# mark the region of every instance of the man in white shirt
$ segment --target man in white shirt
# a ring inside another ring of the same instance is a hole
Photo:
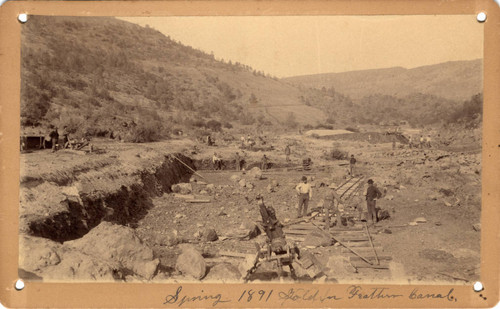
[[[312,189],[311,185],[307,183],[307,178],[306,176],[302,176],[301,181],[302,179],[302,183],[300,183],[296,186],[296,190],[298,195],[298,210],[297,217],[300,218],[303,216],[307,216],[307,212],[308,204],[309,200],[312,199]]]

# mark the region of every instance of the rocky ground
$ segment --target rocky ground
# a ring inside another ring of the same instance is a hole
[[[313,255],[324,275],[321,280],[341,282],[361,281],[436,282],[462,283],[479,279],[480,249],[481,170],[479,145],[449,148],[450,145],[436,144],[432,149],[411,149],[398,143],[395,150],[384,138],[377,142],[361,138],[336,140],[317,139],[300,135],[283,135],[267,139],[266,145],[257,145],[257,149],[264,149],[274,164],[270,170],[257,177],[250,167],[257,166],[264,152],[246,150],[247,172],[237,172],[232,169],[234,152],[241,151],[237,140],[220,141],[217,146],[209,147],[184,138],[154,144],[110,144],[106,141],[94,142],[99,152],[86,155],[63,151],[52,153],[48,150],[22,154],[20,265],[25,278],[49,280],[64,279],[146,281],[240,281],[244,271],[245,259],[221,256],[219,252],[255,253],[254,242],[264,241],[264,236],[248,239],[260,217],[255,199],[257,194],[263,194],[266,204],[274,206],[282,223],[295,218],[297,204],[294,188],[304,173],[316,184],[310,210],[320,210],[327,190],[321,183],[341,182],[348,178],[346,160],[328,160],[328,151],[335,149],[355,155],[358,161],[355,173],[373,179],[385,196],[377,202],[379,207],[389,211],[390,217],[369,228],[374,239],[392,259],[390,272],[356,273],[346,265],[339,246],[318,247],[304,241],[301,249]],[[263,265],[251,280],[278,280],[273,265]],[[226,170],[220,171],[207,170],[212,153],[217,152],[225,160]],[[196,167],[202,178],[164,156],[171,153],[179,153],[189,166]],[[312,171],[295,170],[307,156],[314,162]],[[292,145],[292,162],[286,162],[283,150],[286,143]],[[68,233],[52,231],[46,227],[58,224]],[[172,187],[173,183],[160,181],[167,178],[186,184]],[[358,197],[352,204],[366,207],[362,197]],[[302,273],[301,280],[314,280]],[[167,166],[178,172],[166,173]]]

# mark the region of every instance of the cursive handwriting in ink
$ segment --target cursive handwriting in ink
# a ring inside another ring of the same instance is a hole
[[[319,289],[306,289],[300,288],[296,289],[292,288],[285,292],[279,292],[279,299],[282,300],[282,306],[288,301],[293,301],[291,302],[300,301],[305,301],[314,302],[318,301],[323,302],[327,300],[337,300],[342,299],[334,295],[328,295],[329,290],[324,296],[319,295]]]
[[[449,290],[447,294],[435,293],[420,293],[418,289],[413,289],[409,296],[409,299],[415,300],[420,299],[446,299],[449,301],[457,301],[457,298],[452,295],[454,290],[453,288]]]
[[[177,304],[178,307],[180,307],[186,303],[191,302],[198,302],[210,300],[211,302],[213,299],[212,306],[214,307],[220,303],[230,302],[230,300],[223,300],[221,294],[211,295],[207,295],[187,296],[185,295],[181,297],[182,286],[179,286],[177,289],[175,294],[166,295],[164,305],[169,304]],[[205,291],[201,290],[201,294]]]
[[[380,287],[372,288],[368,291],[363,290],[361,286],[353,285],[347,288],[348,295],[348,299],[352,299],[355,298],[364,300],[367,299],[389,299],[393,298],[402,297],[402,294],[388,294],[388,288],[384,288]]]

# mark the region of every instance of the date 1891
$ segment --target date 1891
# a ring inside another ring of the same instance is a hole
[[[243,291],[238,299],[238,302],[250,302],[254,300],[267,302],[270,298],[273,293],[272,289],[267,291],[265,290],[261,290],[255,291],[252,289],[248,289],[250,290],[245,290]]]

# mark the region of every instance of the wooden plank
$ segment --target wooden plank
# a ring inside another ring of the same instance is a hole
[[[190,194],[188,195],[181,194],[175,193],[172,195],[177,198],[186,199],[195,199],[195,196]]]
[[[360,242],[347,242],[347,245],[351,247],[362,247],[371,248],[370,244],[368,240]],[[376,246],[380,246],[380,243],[374,242],[375,247]]]
[[[209,203],[212,201],[209,199],[187,199],[186,202],[191,203]]]
[[[221,256],[227,256],[232,257],[245,258],[253,256],[255,254],[247,254],[238,252],[230,251],[220,251],[219,254]]]
[[[362,262],[351,262],[351,265],[356,268],[365,268],[383,270],[389,270],[389,264],[385,263],[381,263],[380,265],[371,265],[365,262],[361,261]]]
[[[360,253],[368,253],[372,254],[373,252],[371,246],[366,246],[368,247],[358,247],[357,250]],[[341,253],[351,253],[351,251],[345,248],[341,248]],[[382,247],[376,247],[374,248],[378,251],[376,252],[382,252],[384,251]]]
[[[286,239],[291,240],[297,242],[302,242],[306,239],[304,237],[300,237],[293,235],[286,235]]]
[[[288,230],[284,230],[284,233],[287,235],[307,235],[311,233],[313,232],[311,231],[300,231]]]
[[[367,237],[367,236],[362,237],[356,236],[348,237],[350,236],[336,236],[338,237],[333,236],[337,239],[343,242],[360,242],[369,241]]]
[[[392,260],[392,257],[390,256],[378,256],[378,259],[381,261],[388,261]],[[363,261],[357,256],[350,256],[349,259],[349,261]],[[377,257],[373,256],[364,256],[367,260],[372,261],[376,261]]]
[[[298,224],[294,224],[296,225],[291,225],[286,227],[286,229],[295,230],[315,230],[318,228],[312,225]]]
[[[330,233],[333,235],[342,236],[342,235],[351,236],[361,235],[366,236],[366,235],[367,234],[362,231],[337,231],[330,229]]]

